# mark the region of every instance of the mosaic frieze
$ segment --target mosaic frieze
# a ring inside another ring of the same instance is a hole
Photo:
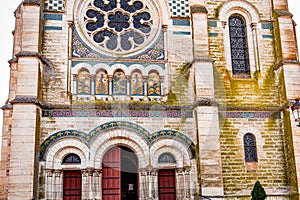
[[[152,133],[151,133],[139,125],[131,122],[125,121],[112,121],[103,124],[97,127],[90,132],[86,133],[80,131],[72,130],[65,130],[57,132],[53,134],[44,140],[40,146],[40,159],[43,159],[46,151],[52,144],[61,139],[70,137],[79,139],[88,145],[96,137],[100,134],[105,134],[106,131],[115,129],[119,128],[131,130],[135,132],[141,136],[147,142],[150,147],[153,142],[159,139],[167,138],[176,140],[181,142],[190,149],[191,156],[195,156],[195,144],[184,134],[180,132],[173,130],[162,130]]]
[[[63,11],[65,6],[65,0],[45,0],[44,7],[45,10],[48,11]]]
[[[116,111],[108,110],[100,110],[102,111],[94,110],[43,110],[42,112],[42,116],[45,117],[52,117],[56,118],[61,117],[131,117],[150,118],[148,117],[155,118],[192,118],[193,116],[193,111],[132,111],[120,110]]]
[[[280,113],[278,112],[226,112],[225,114],[226,118],[280,118]]]

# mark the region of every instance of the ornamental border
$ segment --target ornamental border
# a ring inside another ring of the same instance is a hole
[[[88,133],[85,133],[81,131],[75,130],[65,130],[59,131],[53,134],[48,137],[41,143],[40,148],[40,159],[43,160],[45,159],[45,154],[50,146],[60,139],[67,138],[74,138],[78,139],[88,145],[95,140],[92,140],[100,134],[105,134],[106,131],[110,130],[123,128],[134,131],[139,135],[147,142],[148,146],[150,146],[156,141],[160,139],[174,139],[183,143],[189,150],[191,159],[195,157],[195,145],[189,137],[182,133],[175,130],[161,130],[151,133],[140,125],[127,121],[112,121],[102,124],[94,129]]]

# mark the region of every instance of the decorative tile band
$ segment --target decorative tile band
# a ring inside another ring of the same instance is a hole
[[[177,20],[173,19],[172,22],[173,25],[176,26],[190,26],[190,20]]]
[[[272,39],[273,37],[273,35],[262,35],[263,38],[267,38]]]
[[[44,30],[62,30],[62,27],[54,26],[44,26]]]
[[[273,29],[273,24],[271,23],[262,23],[261,26],[262,29],[266,29],[271,30]]]
[[[174,31],[173,34],[178,35],[191,35],[191,33],[187,31]]]
[[[218,33],[209,33],[209,36],[218,36]]]
[[[149,118],[147,117],[154,118],[192,118],[193,116],[193,112],[191,111],[124,111],[116,110],[118,111],[107,110],[103,111],[91,110],[43,110],[42,113],[42,117],[52,117],[56,118],[61,117],[132,117]]]
[[[53,20],[62,21],[62,14],[44,14],[44,20]]]
[[[97,127],[90,132],[86,133],[80,131],[74,130],[65,130],[57,132],[53,134],[44,140],[40,146],[40,159],[44,159],[45,154],[48,148],[57,141],[63,138],[76,138],[89,145],[91,141],[92,143],[94,138],[101,134],[105,134],[108,130],[119,129],[117,128],[127,129],[135,132],[143,138],[147,142],[150,147],[153,142],[159,139],[167,138],[176,140],[182,142],[190,151],[191,157],[194,157],[195,153],[195,144],[184,134],[174,130],[162,130],[152,133],[151,133],[139,125],[131,122],[125,121],[112,121],[103,124]]]
[[[208,26],[213,27],[217,27],[217,21],[210,21],[210,19],[208,22]]]
[[[226,118],[278,118],[276,119],[280,118],[280,113],[278,112],[226,112]]]

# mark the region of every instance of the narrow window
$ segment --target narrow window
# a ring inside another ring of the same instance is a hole
[[[131,75],[131,95],[143,95],[143,79],[142,75],[140,71],[134,71]]]
[[[160,96],[161,94],[161,84],[159,74],[155,71],[153,71],[148,74],[148,95],[151,96]]]
[[[90,74],[87,70],[83,70],[78,73],[78,81],[77,83],[78,89],[77,93],[83,95],[89,95],[90,93],[90,89],[91,85],[90,80]]]
[[[253,134],[249,133],[248,133],[244,135],[244,150],[245,158],[245,162],[258,162],[257,156],[256,143],[255,136]]]
[[[108,95],[109,91],[108,93],[108,85],[109,87],[108,82],[109,84],[107,72],[103,70],[101,70],[97,72],[95,82],[95,94],[100,95]]]
[[[232,68],[232,72],[233,76],[242,77],[250,77],[250,70],[249,59],[248,50],[247,39],[246,24],[245,20],[242,16],[238,15],[233,15],[229,17],[229,22],[230,46],[231,52]]]
[[[113,80],[113,94],[118,95],[126,95],[127,87],[127,83],[125,75],[123,71],[119,69],[120,70],[118,70],[114,73]]]

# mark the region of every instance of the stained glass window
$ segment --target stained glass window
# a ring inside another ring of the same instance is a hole
[[[175,160],[174,156],[169,153],[164,153],[160,155],[158,159],[158,162],[161,163],[176,163],[176,158]]]
[[[103,70],[101,70],[97,72],[95,82],[95,94],[103,94],[108,95],[109,91],[108,93],[109,82],[107,72]]]
[[[151,9],[152,6],[148,5],[148,2],[144,2],[141,0],[89,0],[90,3],[85,3],[86,7],[83,12],[84,16],[81,16],[83,23],[82,25],[88,40],[92,41],[92,44],[108,53],[123,54],[134,50],[150,42],[153,36],[153,32],[157,32],[157,28],[153,30],[153,26],[157,26],[157,19],[152,17],[157,15],[152,12],[156,12],[155,9]]]
[[[86,94],[90,94],[90,88],[91,84],[90,79],[90,73],[86,70],[81,70],[78,74],[77,87],[78,85],[78,91],[77,93],[82,95]]]
[[[113,78],[113,94],[118,95],[126,95],[127,85],[127,83],[125,75],[123,71],[122,70],[118,70],[114,73]]]
[[[161,84],[159,74],[155,71],[153,71],[149,73],[148,78],[148,95],[151,96],[157,96],[161,95]]]
[[[142,75],[140,71],[134,71],[131,76],[131,95],[143,95],[143,79]]]
[[[229,17],[229,25],[230,43],[231,53],[232,67],[232,71],[233,75],[238,75],[249,76],[250,74],[249,57],[248,52],[247,37],[246,26],[246,22],[244,18],[242,16],[238,15],[233,15]]]
[[[256,144],[255,136],[253,134],[249,133],[245,134],[243,139],[244,141],[244,147],[245,161],[248,162],[256,162],[258,161],[257,157]]]
[[[81,160],[79,156],[75,154],[71,153],[72,154],[69,154],[63,158],[62,164],[80,164],[81,162]]]

